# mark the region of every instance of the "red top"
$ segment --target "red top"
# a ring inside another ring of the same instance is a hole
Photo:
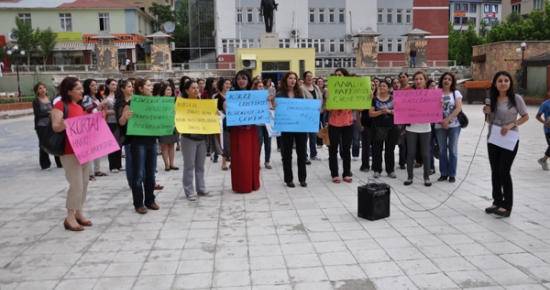
[[[83,107],[77,104],[73,104],[72,102],[67,104],[68,106],[68,114],[67,118],[76,117],[85,115]],[[64,155],[73,154],[74,154],[73,148],[72,147],[68,139],[69,138],[66,138]],[[57,109],[63,112],[64,112],[64,102],[62,101],[58,101],[52,108]]]
[[[343,110],[334,110],[330,111],[329,124],[335,127],[342,127],[349,126],[354,124],[353,119],[352,110],[349,110],[345,109]]]

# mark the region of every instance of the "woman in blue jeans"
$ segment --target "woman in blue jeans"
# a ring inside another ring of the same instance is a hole
[[[435,124],[435,131],[439,148],[439,164],[441,176],[438,180],[440,182],[448,180],[452,183],[455,182],[457,166],[457,146],[461,128],[460,124],[457,118],[462,109],[462,96],[460,92],[456,90],[456,78],[454,74],[447,72],[439,78],[439,87],[442,88],[443,96],[443,121]]]

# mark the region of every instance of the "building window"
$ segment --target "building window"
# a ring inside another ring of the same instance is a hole
[[[387,23],[392,23],[392,19],[393,11],[392,9],[388,9],[387,12]]]
[[[340,53],[344,53],[345,51],[345,43],[344,39],[340,39],[339,42],[339,51]]]
[[[71,14],[69,13],[61,13],[59,14],[60,20],[60,31],[72,31],[72,23]]]
[[[477,12],[477,5],[475,4],[471,4],[470,7],[470,12],[474,13]]]
[[[397,39],[397,52],[403,52],[402,45],[403,40],[401,39]]]
[[[319,23],[325,23],[325,10],[323,9],[319,9]]]
[[[485,17],[484,19],[487,24],[489,27],[493,25],[492,24],[498,20],[497,18]],[[513,9],[513,6],[512,7]]]
[[[262,62],[262,70],[265,71],[286,71],[290,70],[290,62]]]
[[[242,8],[237,8],[237,18],[236,16],[237,23],[242,23],[243,21],[243,19]]]
[[[474,17],[470,17],[469,19],[468,17],[468,22],[472,21],[470,22],[472,22],[474,27],[476,27],[476,18]]]
[[[461,4],[457,3],[455,3],[454,8],[455,11],[461,11]]]
[[[384,43],[384,39],[378,39],[378,52],[384,52],[384,46],[383,48]]]
[[[411,17],[411,9],[407,9],[406,12],[406,18],[405,20],[406,24],[410,24],[412,20]]]
[[[519,4],[513,4],[511,8],[512,8],[512,12],[514,12],[514,11],[518,13],[519,14],[521,14],[521,3],[517,3]]]
[[[279,39],[279,48],[290,48],[290,39]]]
[[[335,39],[330,39],[329,46],[329,52],[332,53],[336,52],[336,46]]]
[[[454,17],[454,25],[461,25],[461,17]]]
[[[18,16],[20,20],[24,23],[29,24],[32,28],[31,14],[29,13],[19,13]]]
[[[533,10],[538,9],[542,10],[543,8],[543,0],[533,0]]]
[[[393,52],[393,39],[388,39],[387,50],[387,52]]]
[[[309,23],[315,23],[315,9],[313,8],[311,9],[309,9]]]
[[[378,23],[383,23],[383,9],[378,9]]]
[[[320,53],[324,53],[325,51],[325,39],[320,39],[319,43],[319,47],[318,52]]]
[[[110,31],[110,24],[109,17],[109,13],[99,13],[99,30],[102,31]]]
[[[467,12],[468,12],[468,4],[462,4],[462,11]]]
[[[345,9],[339,9],[339,23],[345,23]]]
[[[397,9],[396,22],[400,24],[402,23],[402,9]]]
[[[329,9],[329,14],[328,19],[329,17],[329,23],[335,23],[335,9]]]
[[[498,13],[498,5],[496,4],[485,4],[484,7],[484,13]],[[512,9],[514,5],[521,5],[519,4],[513,4],[512,7]]]
[[[247,13],[246,17],[247,19],[247,23],[252,23],[253,21],[253,9],[251,8],[247,8]]]
[[[264,22],[262,14],[262,12],[261,8],[257,8],[258,12],[258,23],[262,23]]]

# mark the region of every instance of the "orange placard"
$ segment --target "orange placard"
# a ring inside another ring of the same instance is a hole
[[[464,17],[466,16],[466,12],[454,12],[454,16],[457,17]]]

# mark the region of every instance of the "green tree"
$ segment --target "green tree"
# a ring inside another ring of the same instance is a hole
[[[36,35],[30,24],[23,21],[18,17],[16,15],[15,22],[17,26],[10,31],[17,37],[16,43],[22,51],[23,49],[27,57],[27,64],[30,65],[30,58],[31,54],[37,50],[37,42]]]
[[[36,32],[39,48],[39,52],[40,54],[43,58],[44,65],[46,65],[47,59],[47,58],[53,51],[55,47],[57,34],[49,27],[46,29],[41,31],[40,28],[36,28]]]
[[[154,23],[157,28],[157,30],[163,30],[164,32],[163,25],[164,23],[168,21],[175,22],[175,18],[174,11],[172,11],[169,5],[165,5],[154,3],[152,3],[152,7],[149,7],[149,12],[156,16],[156,20],[157,19]]]
[[[449,24],[449,59],[456,61],[458,65],[470,65],[472,54],[472,46],[483,44],[485,41],[485,39],[479,36],[476,32],[474,26],[473,21],[468,22],[468,28],[466,31],[460,30],[454,30],[452,21]]]

